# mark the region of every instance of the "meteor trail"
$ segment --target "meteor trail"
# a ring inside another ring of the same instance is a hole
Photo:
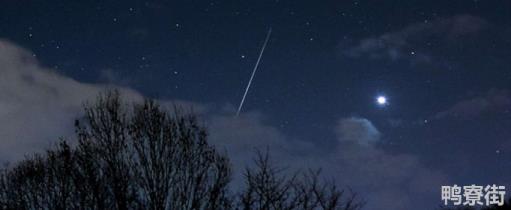
[[[236,116],[239,116],[240,113],[250,87],[254,77],[257,70],[263,54],[268,42],[271,35],[272,29],[271,27],[268,32],[265,40],[260,52],[259,56],[255,65],[252,73],[246,88],[244,94],[237,111]]]

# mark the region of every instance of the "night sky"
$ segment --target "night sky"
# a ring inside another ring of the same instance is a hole
[[[238,1],[132,1],[88,0],[58,1],[2,0],[0,10],[0,90],[0,127],[0,137],[0,160],[15,161],[26,152],[44,148],[57,137],[72,132],[72,118],[78,115],[81,102],[105,84],[126,89],[136,94],[164,101],[179,101],[197,106],[210,130],[212,141],[232,154],[235,164],[243,164],[251,158],[240,157],[251,152],[251,146],[275,145],[275,163],[300,167],[322,167],[328,177],[334,177],[342,186],[350,186],[368,200],[367,209],[409,209],[412,204],[419,203],[430,209],[440,205],[440,185],[499,184],[511,188],[511,2],[502,0],[402,1],[306,1],[278,0]],[[234,117],[269,27],[273,31],[239,117]],[[386,103],[378,104],[378,96],[386,97]],[[43,131],[35,129],[42,124],[50,126]]]

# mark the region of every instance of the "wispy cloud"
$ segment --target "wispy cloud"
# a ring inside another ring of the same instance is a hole
[[[503,89],[492,89],[488,91],[488,92],[474,96],[466,98],[457,102],[446,110],[439,112],[435,114],[434,119],[439,119],[451,117],[460,119],[475,118],[488,114],[494,114],[498,113],[502,114],[511,112],[511,94],[509,90]]]
[[[415,66],[444,67],[460,61],[465,61],[467,57],[476,56],[486,56],[485,51],[494,52],[493,55],[501,55],[506,57],[506,55],[498,52],[500,49],[506,51],[508,44],[505,37],[511,35],[510,31],[505,27],[492,24],[480,17],[469,15],[458,15],[449,17],[415,23],[396,31],[384,33],[378,36],[365,38],[360,40],[354,44],[341,44],[341,50],[343,55],[353,58],[365,58],[379,60],[402,61],[407,61],[411,65]]]

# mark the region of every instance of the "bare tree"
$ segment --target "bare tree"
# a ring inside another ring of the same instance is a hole
[[[76,121],[77,146],[73,148],[64,140],[42,155],[33,155],[15,165],[0,170],[0,209],[120,209],[177,209],[181,210],[236,209],[260,209],[264,210],[277,209],[341,209],[346,210],[359,209],[360,203],[354,194],[344,197],[344,191],[337,189],[333,183],[321,182],[319,178],[319,171],[310,171],[306,173],[298,173],[290,177],[283,175],[269,164],[269,157],[259,154],[256,168],[246,170],[246,189],[238,195],[230,193],[228,185],[231,180],[231,169],[228,157],[216,151],[214,147],[208,144],[206,129],[198,123],[197,115],[191,114],[184,114],[175,105],[170,112],[154,101],[146,100],[140,104],[128,105],[116,90],[100,94],[96,101],[85,106],[85,116]]]
[[[227,185],[230,180],[230,167],[227,157],[216,152],[206,141],[207,135],[205,129],[199,125],[195,115],[181,115],[178,108],[174,107],[175,111],[172,115],[164,111],[153,101],[148,100],[142,105],[135,106],[135,113],[130,128],[131,144],[134,150],[132,159],[132,163],[138,186],[144,196],[145,209],[226,209],[231,205],[227,195]]]
[[[2,177],[2,190],[4,190],[2,198],[4,199],[3,204],[6,209],[40,209],[45,204],[44,183],[45,185],[44,169],[45,171],[44,160],[39,156],[34,156],[17,164],[17,166],[9,170],[4,170]]]
[[[113,207],[117,209],[130,209],[134,208],[153,209],[222,209],[230,206],[230,201],[227,196],[227,185],[230,180],[230,166],[227,157],[218,153],[206,141],[207,136],[204,128],[200,126],[194,114],[181,114],[175,106],[173,114],[161,108],[158,104],[151,100],[129,107],[123,103],[118,92],[108,92],[99,97],[95,104],[87,106],[85,118],[77,122],[77,131],[79,138],[78,152],[83,156],[89,156],[80,160],[81,165],[82,178],[96,174],[101,176],[88,181],[89,186],[83,186],[97,192],[103,190],[100,186],[105,185],[112,203],[101,203],[102,198],[92,198],[97,204],[97,208],[108,207]]]
[[[245,189],[241,194],[238,208],[245,210],[292,210],[296,209],[311,210],[319,209],[328,210],[356,210],[362,208],[363,202],[359,200],[356,194],[352,193],[346,198],[344,196],[345,191],[337,189],[336,185],[332,183],[323,182],[319,180],[320,175],[320,171],[314,171],[310,170],[305,173],[296,173],[290,176],[286,176],[283,171],[277,169],[271,165],[268,153],[263,154],[259,151],[255,164],[255,168],[247,168],[245,174]]]
[[[0,176],[0,202],[5,209],[68,209],[75,207],[75,199],[73,198],[75,189],[71,179],[73,169],[72,150],[63,140],[55,149],[47,152],[45,156],[35,155],[23,161],[11,170],[4,170]]]
[[[132,183],[132,172],[128,161],[131,155],[129,149],[129,120],[127,107],[122,100],[118,91],[111,91],[100,95],[94,104],[90,104],[85,107],[85,116],[82,120],[77,120],[76,125],[79,144],[79,148],[82,153],[90,154],[94,165],[100,170],[96,172],[100,175],[102,180],[101,184],[106,184],[106,191],[111,199],[106,199],[112,203],[104,203],[106,208],[113,208],[121,210],[125,210],[136,206],[136,199],[137,193]]]

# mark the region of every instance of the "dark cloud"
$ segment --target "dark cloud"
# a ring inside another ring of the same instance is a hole
[[[509,90],[501,89],[492,89],[485,93],[478,96],[474,96],[470,98],[462,100],[456,103],[452,106],[446,110],[438,113],[434,116],[435,119],[439,119],[449,117],[459,118],[463,119],[470,118],[474,118],[489,114],[494,114],[511,113],[511,94]]]
[[[412,24],[400,30],[392,32],[388,32],[376,37],[372,37],[360,40],[358,44],[341,46],[343,54],[349,57],[356,58],[360,57],[365,58],[390,60],[395,61],[401,60],[409,62],[412,66],[447,67],[456,63],[465,61],[467,57],[482,56],[488,56],[488,52],[492,52],[491,55],[498,57],[509,58],[509,54],[498,51],[509,52],[509,41],[505,37],[511,34],[508,28],[492,24],[480,17],[468,15],[458,15],[455,16]]]

